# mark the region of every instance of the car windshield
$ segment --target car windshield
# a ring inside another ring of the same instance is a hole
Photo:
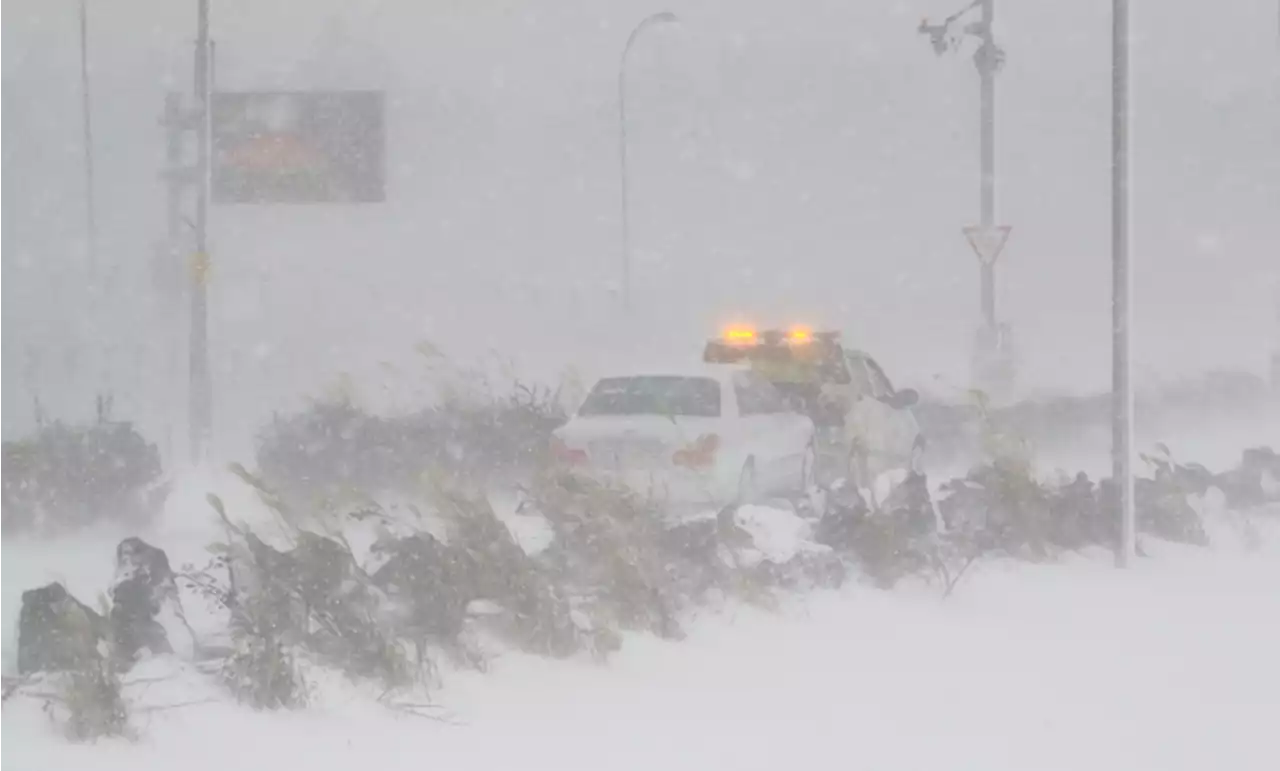
[[[720,384],[714,379],[702,377],[662,376],[641,376],[602,379],[591,392],[578,412],[582,416],[633,415],[647,415],[716,417],[720,415]]]

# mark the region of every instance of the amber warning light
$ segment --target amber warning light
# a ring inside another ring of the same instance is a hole
[[[801,327],[797,327],[788,332],[787,339],[793,343],[809,343],[813,338],[812,332],[807,328]]]

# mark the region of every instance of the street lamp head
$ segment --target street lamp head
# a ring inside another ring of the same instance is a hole
[[[948,50],[949,46],[947,37],[949,31],[947,23],[933,25],[929,24],[927,19],[922,19],[918,29],[918,34],[928,35],[934,51],[936,55],[940,56]]]

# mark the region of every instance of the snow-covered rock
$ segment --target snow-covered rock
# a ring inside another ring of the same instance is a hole
[[[23,592],[18,641],[18,670],[21,675],[42,671],[60,671],[80,668],[97,653],[98,643],[104,639],[104,622],[100,615],[68,593],[61,583],[54,582],[43,587]]]
[[[113,604],[109,619],[117,655],[128,661],[134,660],[145,650],[152,654],[173,653],[186,660],[194,656],[196,644],[195,636],[186,620],[173,572],[165,551],[133,536],[120,542],[116,554],[116,571],[110,591]]]

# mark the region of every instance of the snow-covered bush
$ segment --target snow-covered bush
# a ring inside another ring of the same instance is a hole
[[[296,645],[300,638],[294,600],[277,583],[262,580],[256,573],[259,568],[245,541],[211,544],[208,549],[213,555],[209,564],[198,570],[188,564],[179,581],[226,614],[229,647],[218,671],[219,679],[238,701],[256,709],[300,708],[308,703],[308,688],[289,643]],[[220,500],[210,495],[210,502],[220,515],[226,516]]]
[[[566,656],[580,650],[583,642],[573,621],[569,597],[551,575],[517,543],[510,530],[497,516],[484,496],[441,485],[434,490],[432,503],[447,526],[447,542],[460,563],[460,585],[436,590],[461,592],[470,604],[474,602],[496,610],[485,614],[490,630],[526,651],[543,655]]]
[[[612,628],[647,631],[669,639],[683,636],[676,616],[682,601],[680,566],[664,550],[664,513],[650,501],[625,490],[607,487],[589,480],[568,475],[541,475],[533,485],[527,505],[543,515],[551,524],[556,538],[541,559],[558,586],[577,597],[580,609],[592,619],[592,628]]]
[[[974,441],[982,432],[982,424],[988,420],[1005,433],[1020,436],[1046,446],[1092,435],[1100,439],[1109,433],[1112,415],[1111,397],[1109,393],[1088,395],[1068,395],[1043,397],[983,408],[969,400],[951,401],[925,397],[913,410],[925,435],[929,437],[929,455],[937,460],[957,460],[969,457]],[[1253,373],[1233,372],[1211,372],[1200,378],[1179,380],[1143,389],[1136,394],[1135,409],[1136,421],[1149,428],[1184,422],[1189,415],[1195,415],[1206,422],[1265,411],[1270,398],[1267,382]]]
[[[1033,478],[1015,467],[998,464],[985,464],[970,471],[965,478],[948,481],[941,488],[943,496],[938,505],[947,533],[962,534],[984,551],[999,550],[1016,557],[1037,560],[1045,559],[1052,551],[1052,517],[1049,491]]]
[[[84,666],[52,676],[55,698],[47,703],[47,710],[62,726],[68,738],[73,741],[88,742],[107,737],[130,737],[129,711],[124,697],[120,674],[111,655],[95,650],[85,658]]]
[[[128,710],[123,696],[117,657],[113,651],[105,619],[109,611],[97,612],[68,593],[60,583],[23,592],[19,624],[19,670],[26,682],[37,681],[37,690],[33,695],[45,701],[45,710],[72,741],[91,741],[108,736],[126,736],[130,735]]]
[[[816,528],[815,538],[856,563],[863,573],[881,588],[890,588],[906,576],[923,572],[929,565],[936,534],[936,521],[925,475],[912,473],[900,484],[878,510],[872,511],[854,487],[841,484],[833,489],[827,499],[826,509]]]
[[[1153,453],[1140,455],[1152,473],[1150,478],[1139,477],[1135,479],[1135,514],[1138,531],[1171,541],[1200,545],[1208,545],[1208,536],[1200,515],[1190,501],[1190,496],[1202,496],[1215,482],[1214,475],[1199,464],[1181,464],[1174,460],[1167,446],[1158,443]],[[1114,486],[1106,484],[1101,495],[1110,511],[1118,511]]]
[[[276,417],[259,438],[257,457],[259,473],[292,502],[314,505],[321,502],[347,502],[355,496],[389,490],[417,489],[424,473],[439,470],[451,476],[482,482],[492,480],[512,481],[519,472],[534,469],[548,444],[551,431],[565,420],[558,392],[516,382],[505,395],[482,389],[449,394],[434,406],[405,415],[386,417],[364,411],[345,398],[316,403],[306,411],[287,417]]]
[[[165,496],[159,451],[139,434],[130,423],[102,419],[90,425],[74,426],[58,422],[43,425],[32,437],[3,443],[3,522],[6,533],[27,531],[56,532],[71,530],[104,521],[143,525],[158,512]]]

